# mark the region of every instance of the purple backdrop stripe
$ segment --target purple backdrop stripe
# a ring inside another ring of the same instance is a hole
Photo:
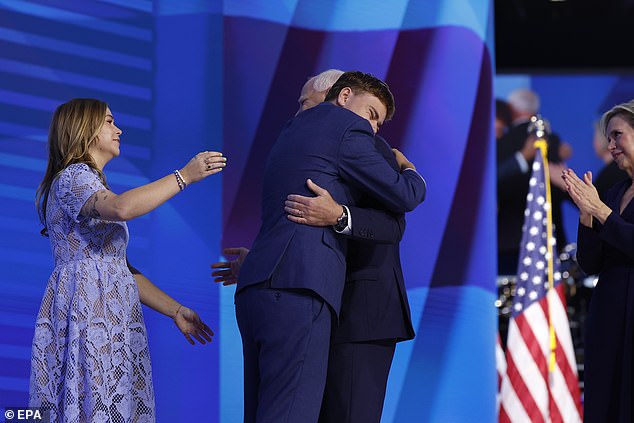
[[[396,30],[346,32],[333,32],[325,33],[324,44],[314,74],[330,68],[337,68],[343,70],[361,70],[375,75],[381,79],[385,79],[389,69],[398,39],[400,31]],[[396,98],[397,108],[400,100]],[[392,122],[387,125],[392,126]]]
[[[223,11],[225,16],[257,19],[292,27],[332,32],[352,32],[359,31],[427,29],[445,26],[459,26],[471,30],[483,39],[487,38],[491,28],[489,15],[493,6],[492,2],[486,1],[443,0],[427,1],[393,0],[386,2],[382,0],[279,0],[255,1],[232,0],[223,2]]]
[[[257,82],[258,74],[251,70],[263,67],[263,63],[244,60],[246,52],[242,51],[243,69],[251,69],[249,77],[255,80],[253,84],[263,84],[267,91],[259,93],[265,95],[261,117],[256,123],[254,136],[250,139],[250,145],[242,144],[239,150],[234,150],[232,128],[239,128],[254,120],[251,114],[230,112],[231,108],[227,108],[227,113],[224,118],[225,136],[225,151],[240,154],[248,153],[243,169],[237,169],[235,174],[227,174],[224,180],[224,190],[229,193],[236,192],[232,202],[227,196],[223,200],[223,212],[225,227],[223,234],[223,246],[250,245],[254,239],[260,224],[261,184],[265,160],[283,125],[296,111],[299,91],[308,76],[314,74],[315,62],[323,42],[324,33],[290,28],[286,34],[277,63],[271,66],[273,78],[269,81]],[[252,94],[249,88],[243,87],[232,79],[237,76],[232,69],[226,72],[227,86],[235,87],[236,95],[248,104]],[[249,32],[253,22],[236,19],[229,24],[237,31]],[[265,28],[275,32],[280,30],[267,25],[260,28],[257,38],[262,39],[267,36],[263,33]],[[242,176],[236,178],[237,173]]]
[[[463,163],[459,171],[459,179],[433,277],[431,282],[432,286],[453,285],[476,285],[492,292],[496,291],[493,279],[482,278],[482,275],[494,275],[493,261],[481,260],[484,252],[478,248],[479,244],[494,247],[496,238],[490,236],[494,230],[481,230],[483,218],[487,211],[494,215],[494,198],[487,190],[487,181],[490,189],[494,180],[491,171],[493,146],[490,141],[492,137],[490,120],[492,103],[492,70],[488,54],[484,54],[480,63],[478,90],[475,96],[475,102],[469,125],[469,131]],[[479,259],[473,261],[474,256]],[[456,254],[459,250],[462,254]]]
[[[418,167],[427,180],[429,188],[428,197],[424,204],[408,216],[408,227],[401,245],[405,276],[409,287],[429,286],[437,256],[444,237],[448,218],[452,209],[460,170],[467,145],[472,122],[475,103],[474,96],[478,92],[480,81],[480,72],[464,72],[464,69],[479,69],[487,51],[481,41],[472,32],[462,28],[451,27],[432,30],[402,31],[387,79],[397,98],[397,115],[394,124],[386,125],[384,134],[393,145],[402,149],[405,153]],[[490,116],[484,116],[483,124],[490,125]],[[485,136],[480,139],[484,148],[489,138]],[[460,249],[465,255],[469,250]],[[412,56],[412,51],[421,52]],[[473,184],[482,182],[474,179]],[[419,237],[424,233],[424,241]],[[459,55],[454,52],[463,50]]]
[[[435,245],[425,242],[429,254],[438,252],[431,280],[421,280],[423,284],[430,283],[430,292],[420,321],[414,348],[402,389],[395,421],[406,421],[416,415],[416,421],[493,421],[495,414],[493,398],[495,391],[493,352],[496,326],[494,308],[487,303],[493,300],[495,291],[495,262],[492,258],[495,247],[495,201],[491,123],[492,119],[492,63],[487,46],[470,32],[464,30],[461,37],[458,32],[435,46],[443,51],[434,56],[430,72],[439,72],[432,78],[436,82],[417,105],[429,113],[418,117],[430,127],[420,132],[428,135],[417,151],[424,157],[434,160],[442,158],[441,163],[430,164],[428,184],[437,189],[437,197],[430,191],[428,203],[414,219],[408,219],[408,228],[402,249],[408,286],[432,267],[420,259],[420,240],[407,234],[425,234],[425,240],[436,240],[434,231],[442,230],[441,245]],[[475,384],[482,387],[478,401],[473,401]],[[444,217],[448,218],[444,226],[429,223]],[[438,100],[438,107],[425,103],[425,98]],[[462,160],[458,163],[451,155],[457,156]],[[458,178],[450,189],[453,177]],[[472,363],[483,364],[476,369]],[[411,154],[417,164],[418,156]],[[445,203],[450,207],[442,209]]]
[[[231,71],[225,74],[225,85],[229,94],[224,97],[224,152],[232,162],[225,171],[225,181],[233,181],[223,185],[225,207],[234,203],[234,198],[237,194],[238,185],[233,182],[241,179],[250,155],[245,153],[250,151],[259,123],[264,117],[266,101],[275,72],[276,64],[279,59],[288,28],[256,20],[248,20],[241,22],[225,18],[225,67]],[[244,60],[245,56],[250,58],[249,62]],[[225,213],[224,224],[228,220]],[[252,34],[259,34],[255,38]]]

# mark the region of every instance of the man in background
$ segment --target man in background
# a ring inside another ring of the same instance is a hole
[[[497,142],[497,166],[498,228],[498,275],[515,275],[517,269],[525,207],[535,150],[533,145],[534,135],[529,133],[530,118],[539,112],[540,100],[536,93],[528,89],[519,89],[512,92],[507,99],[512,111],[513,121],[512,126]],[[565,160],[571,156],[572,150],[569,144],[562,142],[557,134],[551,133],[546,136],[548,144],[548,160],[550,168],[553,218],[558,248],[563,248],[567,242],[563,226],[561,207],[562,201],[567,198],[561,176]]]

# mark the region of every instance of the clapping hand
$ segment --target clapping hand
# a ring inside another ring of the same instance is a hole
[[[562,173],[562,177],[564,181],[566,189],[571,198],[580,210],[580,219],[581,223],[587,226],[592,226],[592,216],[596,217],[603,224],[611,212],[611,209],[600,200],[598,193],[592,182],[592,172],[585,172],[583,176],[583,181],[578,177],[572,169],[565,169]]]

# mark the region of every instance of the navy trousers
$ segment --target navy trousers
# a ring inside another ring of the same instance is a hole
[[[379,340],[375,341],[340,343],[331,346],[327,380],[319,423],[380,423],[389,371],[392,362],[396,344],[395,340]]]
[[[244,367],[244,423],[317,423],[326,379],[332,317],[330,309],[320,297],[308,290],[273,289],[268,282],[246,288],[236,295],[236,316],[243,343]]]

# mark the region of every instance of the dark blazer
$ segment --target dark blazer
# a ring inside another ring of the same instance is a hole
[[[616,184],[616,183],[629,178],[626,172],[620,169],[615,161],[612,161],[602,168],[597,174],[593,181],[593,184],[596,188],[601,199],[605,201],[607,191]]]
[[[330,227],[315,227],[293,223],[286,216],[283,203],[290,192],[308,196],[313,195],[306,186],[306,179],[311,178],[315,183],[328,190],[334,199],[341,204],[355,205],[363,195],[371,195],[390,211],[402,213],[414,209],[425,197],[425,183],[415,171],[396,172],[376,149],[373,131],[368,121],[348,110],[330,103],[323,103],[298,115],[287,123],[271,151],[266,164],[263,185],[262,225],[251,250],[242,267],[238,282],[237,293],[248,286],[269,280],[273,288],[309,289],[318,294],[338,313],[345,279],[346,239],[336,235]]]
[[[398,341],[412,339],[415,335],[411,320],[411,315],[401,266],[399,245],[405,229],[405,219],[403,213],[392,213],[383,209],[380,203],[370,196],[364,196],[359,202],[357,207],[349,206],[352,222],[352,231],[348,245],[346,282],[343,295],[341,312],[338,326],[334,326],[332,341],[336,343],[394,339]],[[381,138],[376,136],[376,148],[395,171],[398,166],[390,146]]]
[[[630,201],[622,213],[619,213],[621,202],[625,192],[632,184],[632,180],[622,180],[606,193],[605,204],[613,210],[602,226],[595,217],[592,229],[579,223],[577,257],[579,265],[587,274],[599,274],[599,279],[593,291],[586,320],[586,326],[584,356],[584,422],[593,423],[606,422],[625,423],[634,421],[634,410],[632,406],[634,396],[634,201]]]
[[[497,164],[497,183],[500,184],[518,176],[523,175],[522,169],[515,155],[509,157],[503,161]]]

